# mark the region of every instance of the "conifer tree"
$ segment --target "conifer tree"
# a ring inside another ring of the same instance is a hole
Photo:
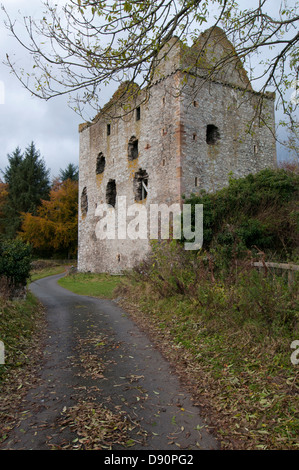
[[[5,235],[9,238],[14,238],[20,227],[20,213],[27,212],[35,214],[37,209],[40,204],[42,199],[47,199],[49,196],[50,186],[49,173],[41,156],[39,151],[35,147],[33,141],[26,149],[23,156],[19,147],[10,155],[8,155],[8,160],[9,164],[3,173],[5,183],[8,183],[8,193],[6,202],[3,208],[5,227]]]
[[[75,165],[71,163],[69,163],[65,170],[61,169],[60,170],[59,176],[61,180],[61,181],[65,181],[68,179],[72,180],[73,181],[78,181],[78,166]]]
[[[5,206],[7,198],[8,193],[7,191],[8,185],[2,182],[0,178],[0,240],[1,240],[5,225],[4,224],[4,220],[3,207]]]

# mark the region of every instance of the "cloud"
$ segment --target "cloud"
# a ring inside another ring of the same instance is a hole
[[[70,163],[78,164],[79,152],[79,144],[78,125],[82,120],[68,105],[66,96],[58,97],[48,101],[44,101],[31,95],[10,72],[9,68],[3,64],[7,54],[15,55],[16,59],[22,58],[22,65],[30,64],[30,59],[10,34],[3,24],[3,12],[0,12],[0,103],[0,121],[1,125],[0,142],[0,170],[7,166],[7,155],[14,151],[18,145],[23,151],[33,141],[43,156],[47,167],[51,170],[51,175],[54,177],[58,175],[60,168],[64,168]],[[29,13],[38,15],[41,11],[41,0],[12,0],[6,1],[0,0],[13,19],[19,17],[18,8],[22,10],[22,16]],[[4,102],[1,98],[3,94]]]
[[[0,104],[4,97],[6,103],[0,105],[0,121],[1,125],[0,140],[0,169],[4,169],[7,164],[7,154],[13,152],[18,145],[23,150],[33,141],[43,156],[47,166],[51,171],[52,176],[56,176],[61,168],[65,168],[70,163],[78,164],[79,154],[79,144],[78,125],[83,120],[68,107],[66,96],[57,97],[46,102],[30,95],[30,94],[9,71],[8,67],[3,64],[7,53],[14,56],[18,64],[22,64],[29,71],[32,65],[30,57],[10,34],[3,24],[4,14],[0,9]],[[43,6],[41,0],[0,0],[12,18],[16,18],[19,31],[22,31],[22,17],[28,15],[37,18],[42,18]],[[273,0],[273,7],[280,5],[280,0]],[[65,5],[65,0],[55,0],[61,6]],[[285,159],[281,147],[278,148],[280,155]],[[109,96],[107,90],[107,101]]]

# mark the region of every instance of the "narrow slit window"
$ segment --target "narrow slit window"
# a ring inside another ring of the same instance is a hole
[[[102,152],[100,152],[97,158],[96,167],[96,174],[100,174],[104,172],[105,168],[106,161],[104,156]]]
[[[136,121],[139,121],[141,118],[141,109],[142,108],[138,107],[136,109]]]
[[[110,136],[111,134],[111,124],[107,124],[107,136]]]
[[[87,189],[85,186],[82,191],[81,198],[81,212],[83,217],[87,215],[88,209],[88,202]]]
[[[137,140],[135,136],[132,136],[129,141],[128,146],[128,160],[130,161],[134,160],[138,158],[138,138]]]
[[[107,184],[106,191],[106,202],[107,204],[113,206],[111,207],[115,207],[116,203],[116,184],[115,180],[112,179],[111,178]]]

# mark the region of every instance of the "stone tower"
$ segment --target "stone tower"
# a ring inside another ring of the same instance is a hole
[[[212,28],[200,36],[191,48],[182,45],[177,38],[172,38],[164,47],[158,57],[153,86],[145,97],[144,90],[139,90],[137,101],[132,105],[132,91],[137,85],[122,84],[106,106],[91,122],[80,124],[79,203],[79,232],[78,271],[105,272],[118,273],[133,266],[144,258],[150,247],[148,238],[128,237],[126,232],[118,230],[123,221],[115,215],[122,204],[122,210],[131,206],[149,209],[153,204],[181,204],[183,194],[187,196],[201,190],[214,191],[227,185],[230,174],[238,178],[265,168],[276,166],[276,151],[274,117],[274,94],[269,93],[262,95],[253,90],[244,68],[234,53],[233,47],[220,28]],[[115,223],[115,236],[105,238],[98,235],[103,214],[102,209],[105,202],[111,206],[112,219]],[[256,110],[262,99],[262,115],[256,116]],[[129,213],[127,223],[134,218],[134,213]],[[219,66],[226,57],[225,65]]]

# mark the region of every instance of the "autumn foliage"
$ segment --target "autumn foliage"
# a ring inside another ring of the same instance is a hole
[[[49,254],[50,252],[68,256],[68,257],[76,255],[77,247],[78,200],[78,182],[69,179],[62,182],[58,181],[54,183],[50,192],[50,199],[42,201],[41,206],[38,208],[36,217],[29,213],[22,213],[22,223],[20,236],[24,241],[28,242],[33,246],[34,250],[40,253]]]

